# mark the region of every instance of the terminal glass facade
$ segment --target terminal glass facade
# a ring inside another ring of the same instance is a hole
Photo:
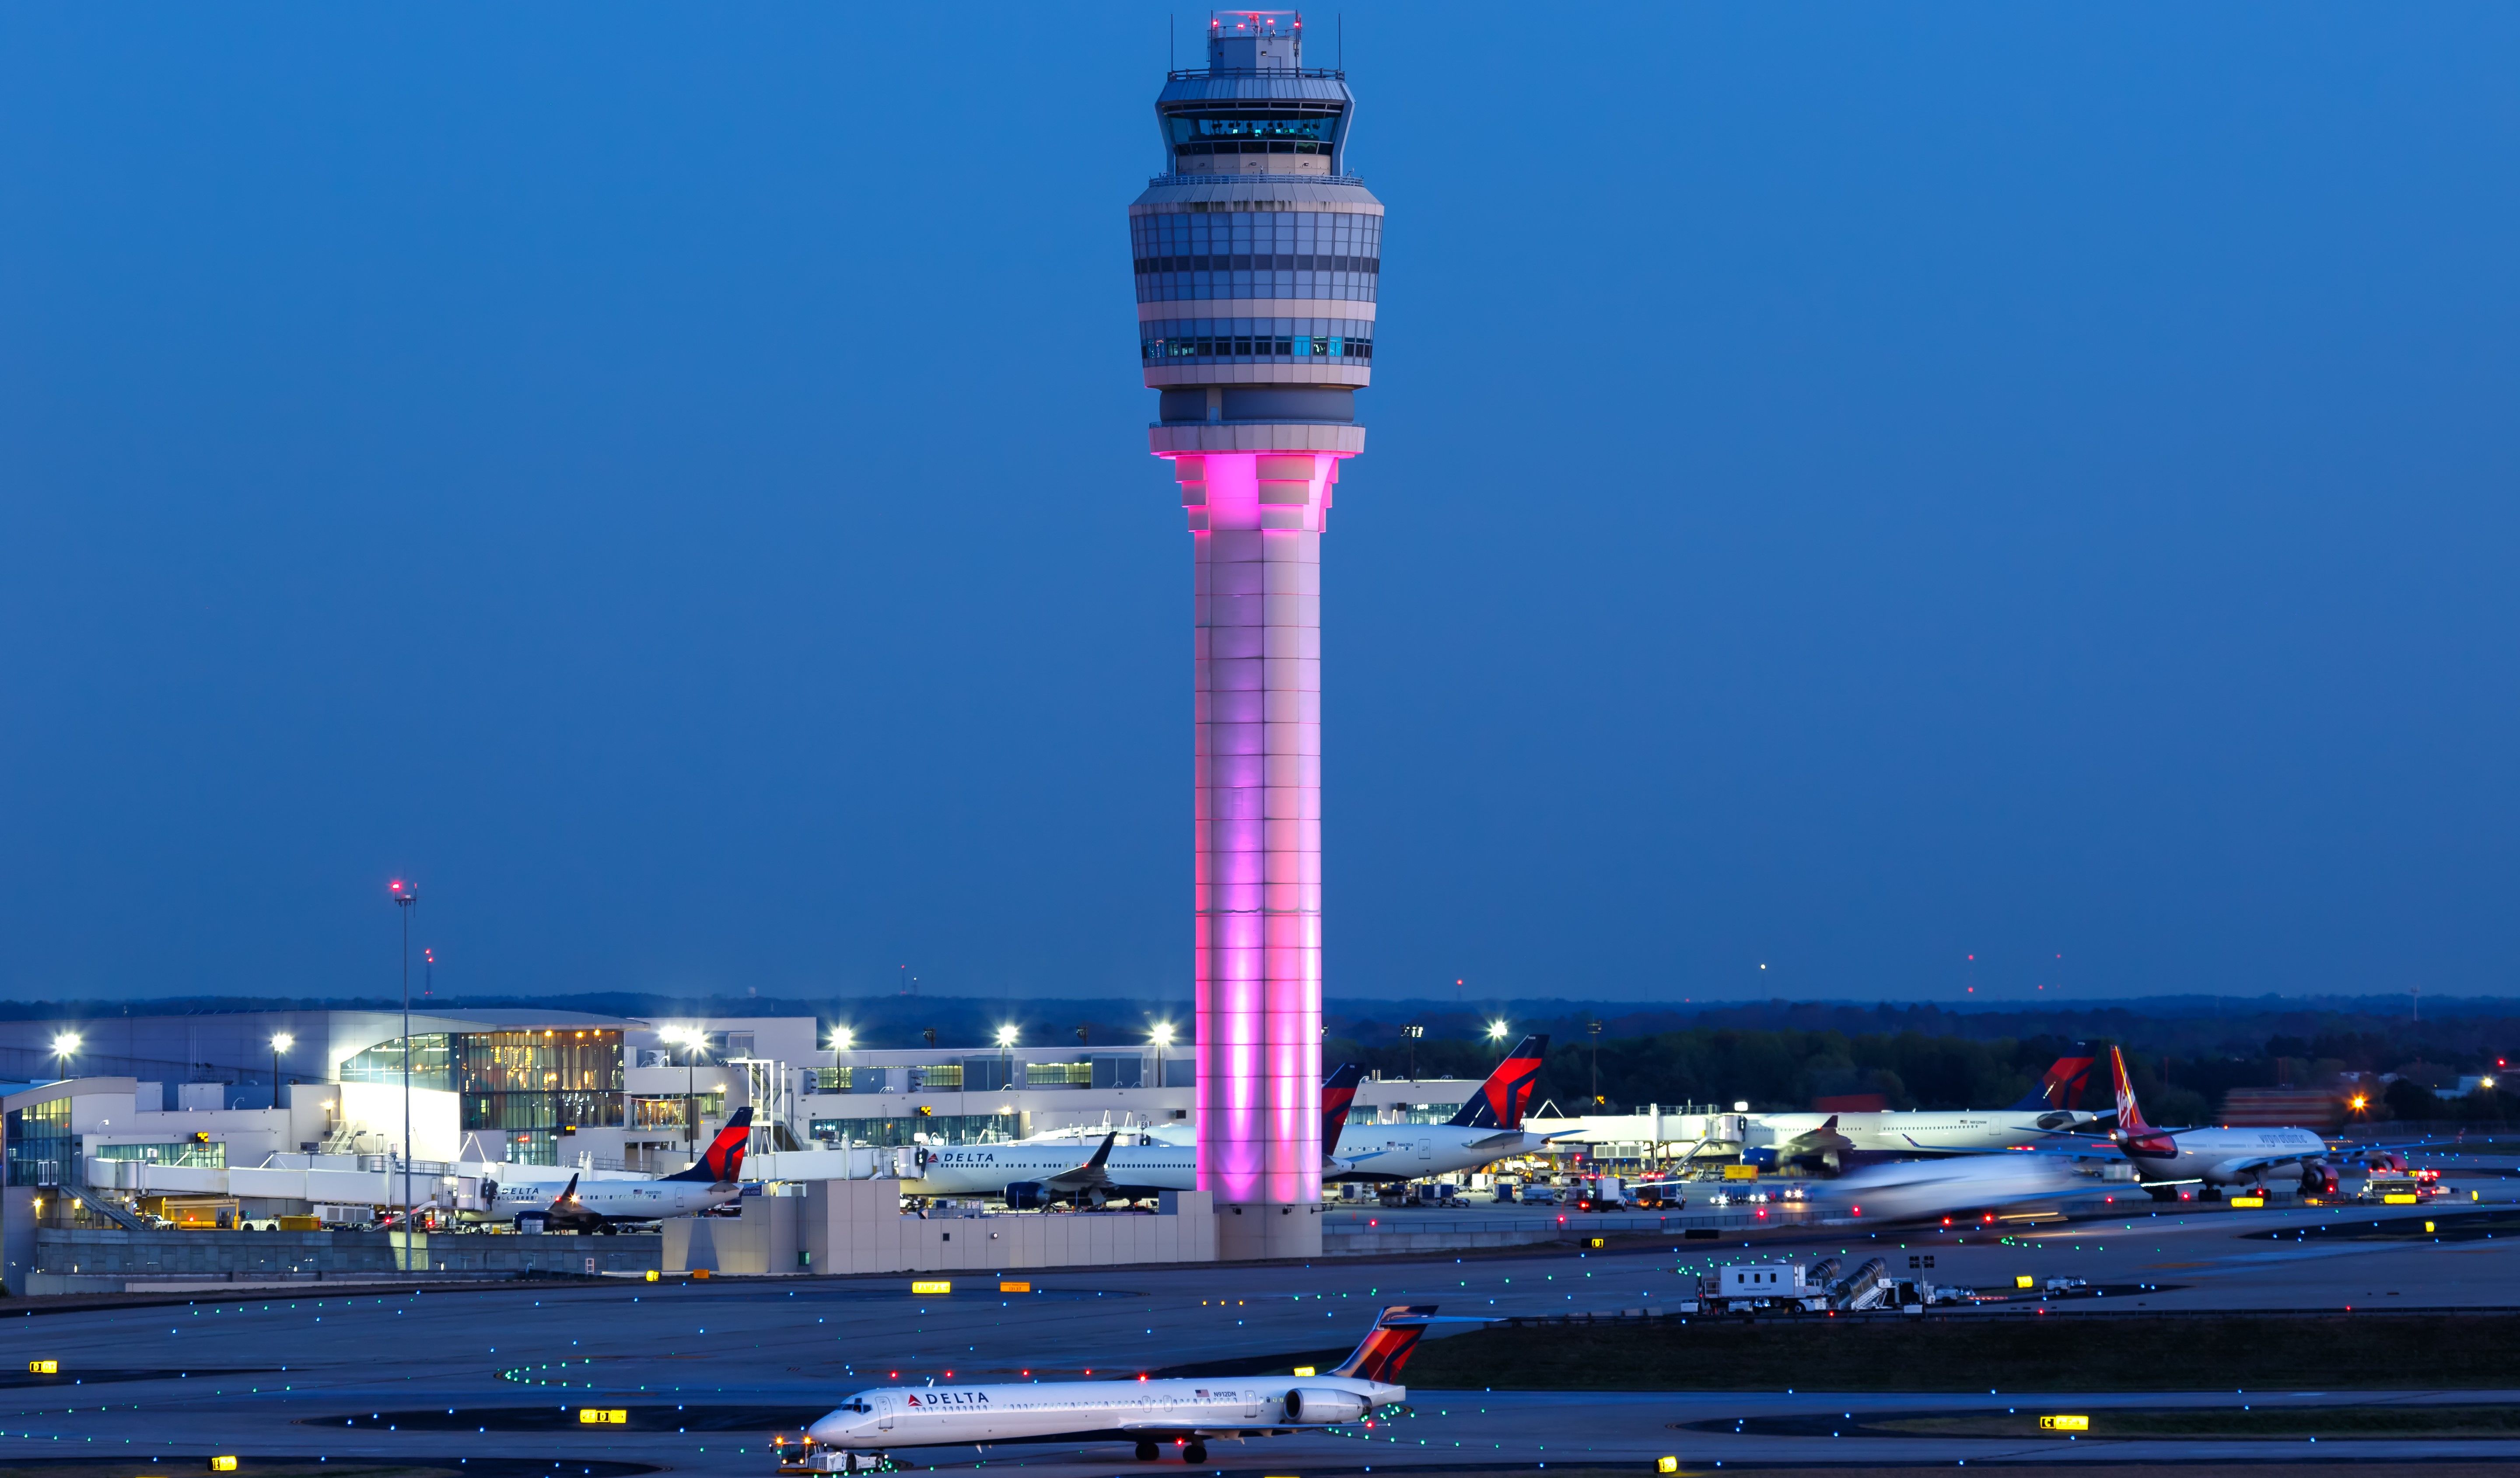
[[[894,1146],[921,1144],[962,1145],[1009,1142],[1023,1137],[1022,1114],[1012,1112],[1001,1114],[938,1115],[857,1118],[817,1118],[811,1121],[810,1134],[817,1141],[836,1145],[844,1141],[853,1145]]]
[[[624,1060],[620,1031],[612,1029],[548,1029],[448,1034],[416,1034],[411,1041],[412,1087],[460,1093],[462,1129],[526,1131],[585,1127],[620,1127],[623,1123]],[[366,1049],[341,1062],[340,1081],[400,1084],[403,1067],[403,1041],[395,1038]]]
[[[645,1129],[670,1129],[681,1132],[686,1126],[686,1104],[691,1103],[702,1121],[723,1118],[725,1111],[725,1094],[721,1091],[709,1091],[688,1097],[684,1095],[636,1095],[631,1099],[630,1127]]]
[[[78,1141],[70,1130],[70,1099],[65,1097],[6,1112],[5,1141],[7,1184],[15,1186],[58,1186],[72,1180]]]
[[[124,1160],[197,1168],[223,1169],[227,1167],[227,1146],[225,1142],[171,1142],[108,1144],[97,1147],[96,1158],[108,1160]]]

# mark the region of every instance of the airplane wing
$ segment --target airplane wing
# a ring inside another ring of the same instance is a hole
[[[1117,1138],[1115,1132],[1106,1134],[1102,1142],[1085,1164],[1047,1179],[1045,1185],[1062,1190],[1072,1190],[1111,1187],[1112,1183],[1104,1167]]]

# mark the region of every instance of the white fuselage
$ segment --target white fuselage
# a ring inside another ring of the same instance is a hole
[[[1413,1180],[1474,1170],[1509,1156],[1538,1152],[1549,1142],[1545,1137],[1525,1132],[1437,1124],[1350,1124],[1342,1131],[1332,1162],[1336,1169],[1326,1170],[1326,1178]]]
[[[2132,1137],[2120,1145],[2144,1182],[2197,1181],[2214,1186],[2253,1184],[2266,1179],[2270,1169],[2320,1159],[2328,1152],[2325,1142],[2317,1133],[2301,1128],[2204,1128],[2176,1131],[2155,1131]]]
[[[2067,1125],[2091,1123],[2093,1115],[2078,1112],[2008,1110],[1961,1111],[1886,1111],[1868,1112],[1760,1114],[1752,1118],[1754,1129],[1768,1130],[1771,1143],[1779,1146],[1822,1128],[1832,1116],[1837,1120],[1836,1130],[1858,1152],[1906,1154],[1974,1154],[2052,1144],[2068,1137]]]
[[[1013,1182],[1045,1183],[1085,1166],[1100,1143],[1048,1142],[937,1147],[928,1149],[918,1181],[902,1183],[906,1194],[946,1196],[999,1194]],[[1103,1168],[1116,1194],[1196,1189],[1196,1152],[1194,1146],[1160,1145],[1115,1145]]]
[[[1261,1435],[1339,1424],[1287,1413],[1289,1391],[1350,1398],[1350,1421],[1382,1405],[1406,1401],[1406,1387],[1349,1378],[1277,1375],[1176,1379],[875,1388],[854,1394],[808,1429],[815,1443],[855,1452],[916,1446],[980,1444],[1073,1437],[1150,1441]]]
[[[741,1197],[741,1186],[734,1183],[678,1182],[653,1179],[587,1179],[580,1177],[572,1201],[557,1205],[557,1197],[568,1187],[567,1179],[517,1183],[492,1179],[498,1193],[486,1203],[484,1214],[493,1221],[513,1221],[520,1214],[543,1214],[558,1222],[594,1215],[608,1221],[649,1221],[691,1215]]]

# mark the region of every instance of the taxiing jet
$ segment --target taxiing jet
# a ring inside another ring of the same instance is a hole
[[[740,1198],[740,1175],[749,1137],[752,1109],[748,1105],[737,1108],[699,1159],[688,1169],[653,1180],[582,1180],[574,1173],[561,1189],[532,1186],[508,1190],[485,1179],[481,1196],[493,1219],[516,1221],[519,1230],[563,1232],[612,1232],[623,1223],[642,1223],[696,1214]]]
[[[1207,1443],[1324,1429],[1360,1421],[1384,1407],[1407,1400],[1401,1370],[1435,1312],[1435,1306],[1386,1306],[1363,1341],[1342,1364],[1320,1375],[1225,1375],[1172,1379],[871,1388],[853,1394],[807,1429],[810,1442],[850,1455],[905,1448],[1049,1442],[1131,1442],[1140,1461],[1155,1461],[1165,1444],[1177,1446],[1188,1463],[1207,1462]]]
[[[2152,1128],[2143,1118],[2121,1052],[2114,1046],[2109,1050],[2117,1102],[2116,1144],[2137,1169],[2143,1187],[2157,1199],[2175,1199],[2178,1185],[2222,1187],[2263,1186],[2272,1173],[2296,1172],[2306,1194],[2332,1191],[2336,1184],[2336,1169],[2327,1161],[2328,1147],[2322,1136],[2303,1128],[2204,1128],[2170,1131]]]
[[[1402,1182],[1474,1170],[1508,1156],[1536,1152],[1549,1142],[1549,1137],[1523,1131],[1522,1127],[1547,1052],[1548,1035],[1526,1036],[1484,1081],[1475,1097],[1444,1125],[1368,1124],[1348,1129],[1335,1159],[1344,1168],[1325,1179],[1356,1181]]]
[[[1827,1218],[1843,1216],[1866,1223],[1942,1218],[1996,1221],[2036,1214],[2059,1213],[2065,1200],[2103,1189],[2099,1183],[2075,1171],[2065,1157],[2051,1153],[2001,1153],[1900,1161],[1864,1167],[1814,1190],[1812,1203]]]

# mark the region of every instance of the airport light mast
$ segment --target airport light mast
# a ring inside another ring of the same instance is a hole
[[[1304,67],[1300,14],[1221,10],[1210,19],[1205,68],[1171,71],[1154,107],[1166,167],[1129,208],[1144,380],[1160,394],[1149,449],[1170,464],[1192,542],[1194,585],[1194,922],[1199,1185],[1214,1194],[1222,1258],[1311,1256],[1320,1252],[1320,1022],[1322,971],[1320,544],[1340,464],[1364,449],[1353,394],[1370,383],[1383,205],[1344,169],[1354,101],[1341,71]]]

